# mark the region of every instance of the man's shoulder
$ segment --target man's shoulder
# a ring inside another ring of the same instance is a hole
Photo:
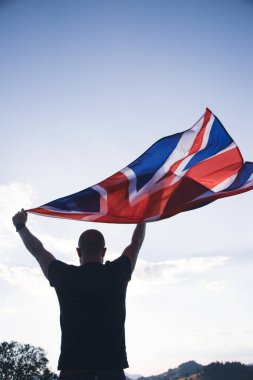
[[[124,278],[130,280],[132,271],[131,263],[130,259],[126,256],[124,255],[122,255],[116,259],[112,261],[106,261],[105,265],[104,266],[106,270],[106,268],[109,270],[115,271],[121,278]]]
[[[126,255],[122,255],[113,260],[107,260],[105,263],[105,265],[110,264],[108,265],[113,264],[118,264],[118,263],[130,261],[129,257],[126,256]]]
[[[60,260],[54,260],[53,259],[49,265],[48,272],[48,278],[51,286],[55,286],[65,278],[71,273],[73,273],[77,271],[79,267],[71,264],[68,264]]]
[[[72,264],[68,264],[60,260],[55,259],[50,262],[49,267],[52,270],[74,270],[78,268],[80,267]]]
[[[126,265],[131,265],[130,259],[125,255],[122,255],[117,258],[111,261],[109,260],[108,259],[105,263],[105,267],[108,266]]]

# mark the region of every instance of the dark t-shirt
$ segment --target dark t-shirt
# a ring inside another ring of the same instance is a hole
[[[60,321],[62,333],[61,350],[58,366],[58,370],[75,369],[122,369],[128,367],[125,343],[125,331],[124,327],[126,311],[125,306],[126,291],[128,282],[131,278],[131,264],[128,256],[122,256],[111,262],[107,261],[105,265],[93,262],[80,266],[69,265],[54,259],[49,266],[48,275],[50,283],[56,290],[60,306]]]

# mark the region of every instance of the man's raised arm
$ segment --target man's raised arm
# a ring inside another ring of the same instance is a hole
[[[55,260],[55,257],[51,253],[46,250],[40,240],[32,234],[26,226],[27,215],[23,208],[21,211],[16,214],[12,219],[13,223],[23,242],[28,251],[34,256],[40,265],[44,274],[48,279],[48,267],[52,260]]]
[[[134,270],[138,255],[139,252],[141,247],[144,240],[146,228],[146,223],[140,223],[139,225],[138,223],[133,233],[132,240],[129,246],[126,247],[122,255],[125,255],[130,259],[132,267],[132,271]]]

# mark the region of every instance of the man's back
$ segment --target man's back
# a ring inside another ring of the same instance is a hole
[[[49,267],[48,275],[51,286],[54,286],[58,297],[61,311],[61,317],[60,317],[62,333],[61,356],[60,356],[58,368],[62,370],[69,369],[122,369],[128,367],[125,345],[125,333],[124,329],[125,317],[125,300],[127,285],[131,277],[131,262],[127,256],[123,256],[112,262],[108,262],[104,265],[96,262],[91,262],[78,267],[66,264],[57,260],[52,261]]]
[[[36,258],[45,276],[55,288],[58,296],[61,311],[62,344],[58,368],[62,370],[59,377],[68,380],[73,380],[75,376],[87,379],[108,380],[120,380],[125,379],[123,368],[128,368],[125,346],[125,333],[124,329],[125,315],[125,300],[127,284],[135,267],[136,261],[145,236],[146,225],[143,223],[136,225],[130,244],[124,250],[121,257],[111,263],[102,264],[106,250],[104,237],[99,231],[92,229],[84,231],[79,238],[76,250],[80,261],[80,267],[69,265],[57,260],[51,252],[47,251],[40,240],[30,232],[26,226],[27,218],[27,213],[23,209],[12,218],[15,227],[28,251]]]

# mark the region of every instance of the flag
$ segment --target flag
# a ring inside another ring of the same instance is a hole
[[[238,147],[215,115],[208,108],[205,113],[196,123],[193,127],[183,132],[162,138],[155,143],[133,162],[110,177],[95,185],[75,193],[50,202],[39,207],[27,210],[32,213],[55,217],[86,221],[112,223],[134,223],[155,221],[171,217],[181,212],[201,207],[219,198],[231,196],[253,189],[253,162],[244,162]]]

